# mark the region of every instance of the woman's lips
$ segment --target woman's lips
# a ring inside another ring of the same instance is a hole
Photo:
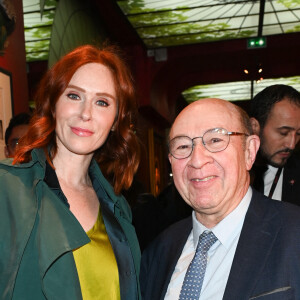
[[[88,137],[94,134],[93,133],[93,132],[87,129],[85,129],[77,127],[71,127],[72,132],[77,135],[83,137]]]

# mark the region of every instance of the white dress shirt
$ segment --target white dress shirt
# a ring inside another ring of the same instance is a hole
[[[196,219],[195,212],[192,213],[193,228],[189,236],[178,261],[170,281],[165,298],[165,300],[172,300],[179,299],[180,292],[187,269],[195,253],[199,237],[205,230],[211,230],[218,239],[211,247],[208,252],[208,258],[207,265],[200,296],[200,300],[221,300],[223,297],[235,252],[245,217],[252,195],[252,189],[249,187],[248,191],[238,206],[234,210],[212,229],[208,229],[204,226]]]
[[[264,177],[264,195],[268,197],[271,187],[275,178],[275,176],[278,170],[279,169],[268,164],[268,170],[265,172]],[[283,170],[282,170],[278,181],[275,189],[271,198],[275,200],[281,200],[282,198],[282,194],[283,174]]]

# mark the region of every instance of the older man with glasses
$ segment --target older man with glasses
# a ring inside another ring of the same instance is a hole
[[[193,208],[192,216],[173,225],[158,237],[143,253],[141,271],[141,283],[143,300],[162,299],[170,300],[181,299],[211,299],[215,300],[222,299],[300,299],[300,209],[290,204],[270,200],[250,187],[250,179],[249,172],[253,164],[260,144],[259,137],[253,134],[249,117],[242,109],[224,100],[216,99],[203,99],[188,105],[177,117],[171,129],[169,139],[169,156],[175,185],[183,199]]]

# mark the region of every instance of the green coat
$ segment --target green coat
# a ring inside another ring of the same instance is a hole
[[[9,299],[35,300],[48,299],[71,300],[82,299],[80,286],[72,251],[90,241],[84,230],[65,204],[57,197],[44,181],[46,161],[43,151],[39,150],[32,150],[32,162],[12,166],[10,159],[0,162],[0,299],[4,300]],[[134,228],[131,224],[131,211],[124,197],[115,195],[113,189],[103,176],[96,162],[93,159],[89,171],[104,195],[100,201],[101,209],[107,232],[115,254],[118,266],[120,283],[121,299],[135,300],[140,298],[138,279],[140,256],[140,252]],[[101,267],[100,263],[94,267]]]

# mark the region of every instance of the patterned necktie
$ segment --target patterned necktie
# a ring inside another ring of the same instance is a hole
[[[210,248],[217,240],[213,232],[209,231],[205,231],[200,235],[199,239],[195,254],[189,266],[184,279],[179,298],[179,300],[199,300],[200,293],[202,286],[205,273],[206,269],[207,259],[207,253]]]

